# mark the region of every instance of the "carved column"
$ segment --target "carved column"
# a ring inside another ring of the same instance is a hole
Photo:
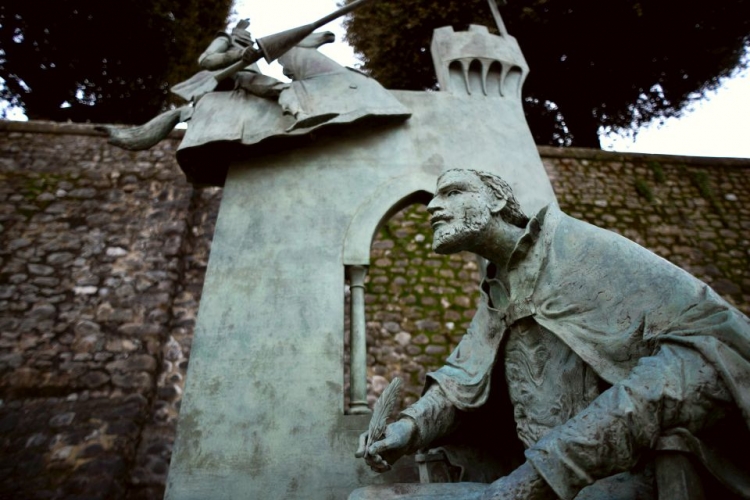
[[[365,280],[367,273],[367,266],[353,265],[348,268],[349,273],[351,297],[350,326],[351,337],[350,354],[350,414],[365,414],[370,413],[367,403],[366,384],[366,332],[365,309]]]

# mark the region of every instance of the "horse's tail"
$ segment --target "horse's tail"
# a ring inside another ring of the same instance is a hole
[[[108,142],[124,149],[136,151],[149,149],[165,138],[170,132],[181,120],[183,108],[177,108],[163,113],[157,116],[148,122],[142,125],[126,129],[108,125],[102,125],[95,127],[98,130],[106,132],[109,136]]]

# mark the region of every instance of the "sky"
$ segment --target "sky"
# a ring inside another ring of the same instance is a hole
[[[621,135],[611,134],[601,137],[603,149],[611,151],[657,153],[698,156],[721,156],[750,158],[750,69],[747,69],[724,81],[719,89],[689,108],[682,117],[667,119],[664,125],[660,127],[656,124],[648,124],[639,130],[634,140]]]
[[[292,28],[313,22],[333,12],[338,9],[337,0],[284,0],[272,3],[265,0],[235,0],[234,12],[230,21],[229,29],[241,19],[249,18],[251,23],[248,29],[255,39]],[[343,41],[345,31],[339,19],[319,29],[333,32],[336,36],[336,42],[322,46],[320,51],[345,66],[355,67],[361,63],[356,57],[352,48]],[[276,78],[288,81],[283,75],[280,65],[274,63],[270,68],[262,59],[258,64],[264,72]],[[279,9],[282,4],[284,9]]]
[[[638,130],[634,137],[623,134],[604,133],[600,134],[603,149],[611,151],[653,153],[700,156],[739,157],[750,158],[750,70],[745,70],[725,80],[720,88],[686,110],[681,118],[670,118],[661,126],[655,123],[648,124]],[[255,38],[314,21],[335,10],[337,0],[284,0],[280,2],[269,2],[265,0],[236,0],[234,20],[251,17],[250,30]],[[344,31],[338,20],[324,27],[337,35],[337,42],[322,47],[321,51],[343,65],[352,66],[359,64],[352,49],[343,42]],[[281,78],[281,68],[276,65],[261,68],[276,77]]]

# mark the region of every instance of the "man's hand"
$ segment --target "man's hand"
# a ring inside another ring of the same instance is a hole
[[[363,457],[372,470],[381,473],[391,469],[391,465],[408,451],[412,442],[416,437],[417,429],[416,425],[410,418],[405,418],[397,421],[387,426],[384,437],[380,440],[373,443],[368,443],[368,433],[366,432],[360,436],[359,447],[355,455],[358,459]]]
[[[232,39],[234,43],[243,47],[247,47],[253,45],[253,40],[251,34],[244,29],[233,28],[231,35]]]
[[[555,499],[556,495],[546,482],[539,475],[534,468],[529,462],[526,462],[510,474],[492,483],[484,494],[481,500],[548,500]]]
[[[253,63],[259,60],[259,51],[251,45],[243,49],[242,55],[242,59],[249,64]]]

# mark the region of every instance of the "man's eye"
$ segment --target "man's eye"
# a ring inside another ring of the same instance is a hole
[[[452,190],[448,192],[447,195],[449,197],[456,195],[460,193],[460,191],[456,190]]]

